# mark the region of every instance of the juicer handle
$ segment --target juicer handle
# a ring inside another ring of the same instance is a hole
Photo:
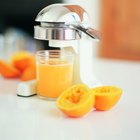
[[[100,32],[90,27],[87,27],[83,24],[68,24],[69,26],[70,27],[80,31],[86,34],[92,38],[93,39],[101,40],[101,36]]]
[[[100,32],[94,29],[89,27],[90,28],[88,28],[85,30],[86,34],[93,38],[93,39],[97,39],[101,40],[101,36]]]

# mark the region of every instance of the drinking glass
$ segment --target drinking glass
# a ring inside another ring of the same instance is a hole
[[[50,100],[55,100],[64,90],[72,85],[73,75],[73,65],[74,57],[72,53],[70,52],[59,50],[41,50],[43,51],[38,51],[36,55],[37,74],[37,95],[42,98],[44,98]]]

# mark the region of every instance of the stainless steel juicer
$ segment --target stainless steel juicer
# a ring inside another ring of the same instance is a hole
[[[84,83],[92,87],[96,85],[98,85],[98,83],[94,77],[93,75],[92,66],[93,64],[92,59],[92,39],[96,40],[100,40],[100,36],[99,32],[91,28],[89,18],[87,13],[83,8],[78,5],[60,4],[53,4],[46,7],[39,12],[35,20],[36,21],[40,23],[40,25],[38,25],[34,26],[34,37],[35,39],[44,40],[48,40],[49,42],[49,46],[54,47],[59,47],[62,49],[71,51],[75,54],[74,73],[73,79],[73,83]]]

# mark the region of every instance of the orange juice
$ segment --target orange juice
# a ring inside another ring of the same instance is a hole
[[[49,59],[48,62],[43,63],[41,64],[37,64],[37,94],[42,97],[53,98],[57,98],[62,92],[62,91],[72,85],[72,80],[73,74],[72,76],[73,70],[73,63],[66,62],[56,59],[53,60]]]

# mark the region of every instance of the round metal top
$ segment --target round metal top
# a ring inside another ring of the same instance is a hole
[[[51,5],[46,7],[39,12],[35,20],[35,21],[42,22],[40,23],[45,22],[49,22],[53,23],[55,22],[72,24],[79,23],[81,24],[82,23],[88,24],[89,23],[89,19],[88,15],[84,9],[78,5],[59,4],[53,4]]]
[[[40,26],[35,26],[34,31],[35,29],[35,33],[34,37],[37,39],[48,40],[73,40],[80,39],[81,37],[81,32],[83,32],[94,39],[98,38],[100,37],[97,31],[91,28],[90,27],[89,23],[89,18],[87,13],[83,8],[78,5],[60,4],[53,4],[51,5],[46,7],[39,12],[35,20],[35,21],[40,22]]]

